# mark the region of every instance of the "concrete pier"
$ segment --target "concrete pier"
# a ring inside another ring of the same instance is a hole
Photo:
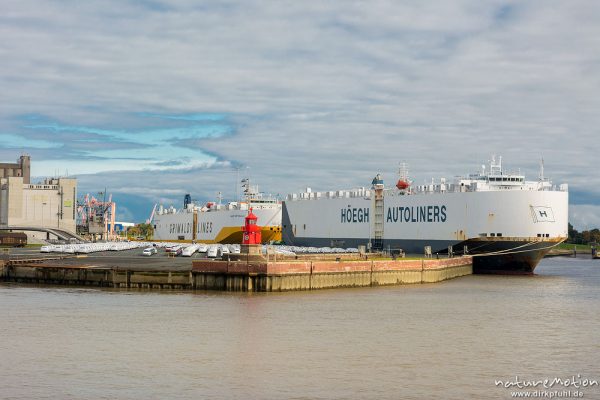
[[[468,256],[456,258],[437,260],[428,259],[416,260],[393,260],[295,261],[261,262],[195,260],[192,269],[193,287],[197,289],[235,291],[267,291],[310,290],[332,288],[373,286],[439,282],[456,277],[472,274],[472,258]]]
[[[456,277],[472,274],[472,257],[466,257],[435,260],[430,259],[414,260],[331,260],[229,261],[193,260],[191,268],[182,270],[169,269],[168,266],[144,269],[136,268],[96,266],[83,264],[75,265],[63,265],[60,260],[26,262],[21,260],[17,263],[0,261],[0,281],[25,283],[124,288],[178,290],[209,290],[262,292],[323,289],[332,288],[373,286],[439,282]]]
[[[36,284],[42,284],[76,286],[88,286],[122,288],[155,289],[188,290],[193,289],[192,284],[191,271],[162,271],[158,270],[140,271],[121,268],[102,268],[83,266],[65,266],[38,264],[29,264],[23,263],[12,265],[0,265],[0,281]]]

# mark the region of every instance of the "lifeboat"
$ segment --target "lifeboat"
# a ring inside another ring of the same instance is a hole
[[[398,180],[396,187],[400,190],[407,190],[410,185],[409,183],[403,180]]]

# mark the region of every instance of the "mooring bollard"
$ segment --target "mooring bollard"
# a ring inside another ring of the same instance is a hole
[[[424,250],[425,256],[425,258],[432,258],[432,251],[431,246],[425,246]]]

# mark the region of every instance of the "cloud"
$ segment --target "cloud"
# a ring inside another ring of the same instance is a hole
[[[190,160],[187,158],[183,158],[185,159],[177,160],[168,160],[154,163],[154,165],[159,166],[174,166],[172,167],[180,166],[188,164]]]
[[[589,230],[600,227],[600,205],[594,204],[596,205],[574,205],[570,206],[569,213],[569,221],[577,230],[581,231],[585,230]]]
[[[137,113],[136,118],[141,119],[154,118],[167,121],[157,125],[148,125],[142,128],[110,129],[79,125],[65,124],[40,115],[33,117],[26,115],[14,120],[21,131],[21,135],[0,135],[7,148],[60,149],[60,158],[53,155],[43,157],[40,164],[34,165],[36,173],[44,168],[65,169],[71,168],[79,173],[87,173],[116,170],[135,169],[139,170],[148,169],[160,170],[177,167],[188,168],[206,165],[216,161],[212,155],[203,151],[201,146],[190,144],[199,139],[210,140],[234,134],[235,130],[225,114],[203,113],[170,115],[149,113]],[[56,165],[56,159],[62,160],[62,165]],[[19,126],[19,121],[28,123]],[[143,124],[138,120],[138,126]]]
[[[24,1],[6,3],[0,21],[0,85],[0,135],[17,135],[0,148],[0,156],[13,160],[30,139],[35,173],[39,175],[60,169],[76,174],[90,187],[105,178],[114,187],[148,186],[148,207],[161,196],[160,188],[207,195],[234,185],[222,183],[224,170],[249,166],[249,174],[264,187],[283,194],[310,186],[323,190],[368,185],[374,173],[382,172],[387,183],[395,180],[399,161],[409,162],[412,177],[419,183],[434,177],[451,177],[477,170],[493,153],[504,155],[505,162],[535,179],[540,158],[545,158],[546,172],[556,183],[568,182],[574,194],[600,187],[600,175],[592,173],[600,147],[597,137],[600,124],[600,61],[594,52],[600,32],[600,4],[581,1],[526,2],[461,0],[456,2],[278,2],[232,1],[213,3],[190,1],[88,1],[78,4]]]
[[[25,140],[20,136],[15,134],[0,134],[0,141],[3,147],[11,149],[20,148],[27,148],[42,149],[55,148],[60,146],[60,145],[49,140],[47,140],[48,138],[37,140],[33,139]]]
[[[135,171],[107,172],[85,175],[78,175],[78,192],[81,197],[86,193],[94,194],[106,188],[106,193],[111,193],[117,204],[118,218],[125,218],[128,214],[136,221],[146,221],[155,203],[160,203],[166,206],[173,205],[180,208],[185,193],[191,193],[194,200],[201,202],[215,201],[218,192],[222,193],[226,199],[234,200],[237,191],[236,184],[244,176],[226,163],[218,162],[209,166],[187,169],[176,169],[166,170],[158,174],[154,171]],[[126,208],[128,213],[120,214],[118,210],[122,207]]]
[[[191,114],[185,114],[171,115],[152,113],[137,113],[138,116],[145,117],[156,118],[170,120],[195,121],[222,121],[226,119],[226,114],[197,114],[199,113]]]
[[[600,190],[595,188],[587,188],[583,190],[579,189],[571,189],[569,193],[570,201],[571,204],[580,205],[596,205],[600,206]]]

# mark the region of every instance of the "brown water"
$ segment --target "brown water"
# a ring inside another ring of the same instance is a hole
[[[0,285],[0,397],[8,399],[171,399],[329,399],[510,398],[510,390],[493,385],[496,379],[508,380],[516,376],[537,379],[583,375],[600,380],[600,260],[557,258],[544,260],[534,276],[469,276],[438,284],[269,294],[175,293]],[[599,387],[585,388],[585,398],[600,398]]]

